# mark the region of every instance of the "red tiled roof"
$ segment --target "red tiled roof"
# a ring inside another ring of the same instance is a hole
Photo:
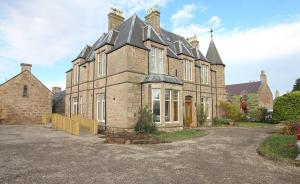
[[[241,91],[246,91],[248,93],[256,93],[258,90],[261,84],[261,81],[258,81],[256,82],[242,83],[238,84],[226,85],[226,90],[229,95],[239,95],[243,92]]]

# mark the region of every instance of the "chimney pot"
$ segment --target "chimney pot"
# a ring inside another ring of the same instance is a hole
[[[189,38],[187,38],[187,41],[193,46],[191,47],[198,48],[199,48],[199,42],[196,35],[193,36]]]
[[[156,4],[154,7],[147,10],[147,14],[145,18],[145,21],[152,26],[157,33],[160,33],[160,13],[158,9],[158,7]]]

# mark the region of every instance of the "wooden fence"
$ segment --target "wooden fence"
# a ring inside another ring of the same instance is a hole
[[[83,118],[79,116],[74,116],[71,118],[57,114],[54,114],[50,115],[44,115],[42,118],[42,124],[45,125],[46,125],[51,122],[54,129],[61,130],[71,134],[79,136],[80,134],[80,129],[83,128],[87,129],[90,132],[94,134],[97,134],[97,130],[98,132],[96,121]]]

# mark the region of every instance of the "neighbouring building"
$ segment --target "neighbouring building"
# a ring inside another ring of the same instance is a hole
[[[65,112],[65,101],[66,91],[64,90],[62,91],[60,87],[52,87],[53,98],[52,105],[52,112],[54,113],[63,114],[64,116]]]
[[[260,77],[260,81],[244,83],[228,85],[226,85],[226,90],[228,94],[228,100],[235,103],[240,103],[241,105],[241,110],[246,100],[247,106],[248,111],[249,110],[259,107],[264,107],[268,109],[268,110],[272,110],[273,108],[273,96],[267,82],[267,76],[264,71],[261,71]]]
[[[137,121],[138,112],[141,107],[148,106],[154,114],[154,120],[159,128],[163,130],[173,130],[180,129],[184,126],[197,127],[196,110],[197,105],[202,104],[208,116],[208,125],[214,117],[218,115],[218,105],[220,101],[226,100],[224,72],[225,66],[222,61],[212,38],[205,58],[199,49],[199,42],[195,36],[187,39],[179,35],[167,31],[160,26],[160,13],[156,5],[148,11],[144,21],[135,14],[126,20],[119,9],[111,9],[108,15],[108,32],[101,35],[92,46],[87,45],[72,62],[72,68],[66,72],[66,115],[71,116],[75,114],[79,114],[87,118],[96,119],[101,127],[112,129],[132,129]]]
[[[41,123],[42,115],[52,113],[52,92],[45,86],[31,73],[31,69],[32,65],[23,63],[21,65],[21,72],[9,80],[0,85],[0,119],[1,123],[8,124],[14,124],[37,123]]]

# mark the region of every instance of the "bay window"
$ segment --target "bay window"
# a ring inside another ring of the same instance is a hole
[[[173,102],[173,121],[178,121],[179,107],[178,109],[179,105],[178,92],[177,90],[173,90],[173,100],[172,98]]]
[[[160,121],[160,89],[152,89],[152,109],[154,116],[154,117],[153,121],[159,123]]]
[[[166,89],[165,92],[165,122],[170,122],[171,110],[171,91],[170,89]]]
[[[163,49],[160,49],[155,47],[151,47],[150,56],[149,66],[150,72],[151,73],[163,74],[164,72],[164,54]]]

